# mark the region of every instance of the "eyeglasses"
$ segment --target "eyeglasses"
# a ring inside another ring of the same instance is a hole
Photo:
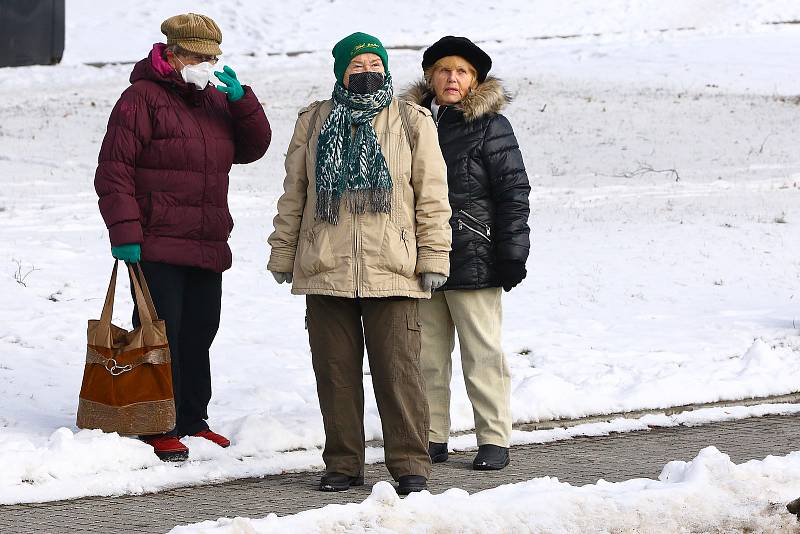
[[[219,58],[216,56],[206,55],[202,55],[181,51],[176,53],[176,55],[190,60],[196,64],[199,63],[207,62],[213,65],[217,63]]]

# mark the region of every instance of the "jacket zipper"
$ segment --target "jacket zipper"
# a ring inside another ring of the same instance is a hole
[[[360,274],[359,265],[360,261],[359,254],[359,215],[355,213],[351,213],[351,219],[353,227],[352,233],[353,243],[353,265],[354,287],[354,298],[359,298],[360,294],[360,282],[359,278]],[[355,124],[351,128],[351,140],[355,135]]]
[[[458,219],[458,228],[460,231],[465,228],[469,230],[478,235],[489,242],[492,240],[486,234],[464,222],[462,219]]]
[[[199,119],[195,115],[194,113],[188,113],[197,126],[203,140],[204,160],[204,174],[203,183],[201,212],[200,229],[200,235],[202,239],[204,235],[204,216],[205,208],[203,207],[207,202],[206,195],[208,184],[208,158],[209,160],[207,142],[204,131]],[[203,112],[205,116],[205,95],[200,95],[200,102],[203,108]],[[192,106],[193,102],[188,102],[186,106]]]
[[[358,214],[352,214],[353,228],[353,239],[354,261],[354,282],[355,298],[359,297],[360,282],[359,279],[359,264],[360,260],[359,255]]]
[[[443,115],[447,108],[446,106],[441,106],[439,111],[437,113],[437,117],[435,122],[437,127]]]
[[[479,233],[488,240],[491,240],[491,228],[488,224],[484,223],[478,219],[462,209],[459,209],[458,212],[462,215],[466,217],[476,224],[484,228],[485,230],[485,236],[484,234],[465,224],[470,229]]]

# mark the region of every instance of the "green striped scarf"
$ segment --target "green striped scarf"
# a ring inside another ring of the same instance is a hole
[[[391,213],[392,179],[372,124],[373,118],[391,103],[393,95],[391,77],[387,72],[384,84],[377,92],[364,95],[351,92],[337,82],[332,93],[334,105],[331,112],[322,126],[317,145],[316,176],[317,205],[315,219],[338,224],[340,202],[343,196],[350,213],[360,213],[368,212]],[[356,129],[354,137],[351,130],[354,125]]]

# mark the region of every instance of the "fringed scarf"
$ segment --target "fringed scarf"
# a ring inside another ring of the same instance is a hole
[[[368,94],[353,93],[337,82],[333,91],[333,108],[323,125],[318,139],[316,167],[316,190],[317,194],[316,219],[326,221],[334,225],[338,223],[340,202],[343,197],[350,213],[380,212],[391,213],[392,179],[372,124],[373,118],[391,103],[393,95],[391,76],[387,74],[383,85],[378,91]],[[352,130],[353,126],[357,127],[353,137]]]

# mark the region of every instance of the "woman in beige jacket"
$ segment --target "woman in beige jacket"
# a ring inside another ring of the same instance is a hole
[[[446,169],[429,109],[394,99],[386,52],[378,39],[359,32],[340,41],[334,48],[336,82],[332,100],[316,102],[300,111],[286,158],[286,177],[270,241],[271,253],[268,268],[279,282],[291,282],[293,294],[306,295],[309,339],[326,437],[323,459],[327,469],[319,484],[322,491],[336,491],[363,484],[364,451],[362,362],[365,343],[382,427],[387,467],[402,494],[425,489],[431,466],[427,448],[429,417],[419,362],[421,341],[417,301],[447,281],[451,236]]]

